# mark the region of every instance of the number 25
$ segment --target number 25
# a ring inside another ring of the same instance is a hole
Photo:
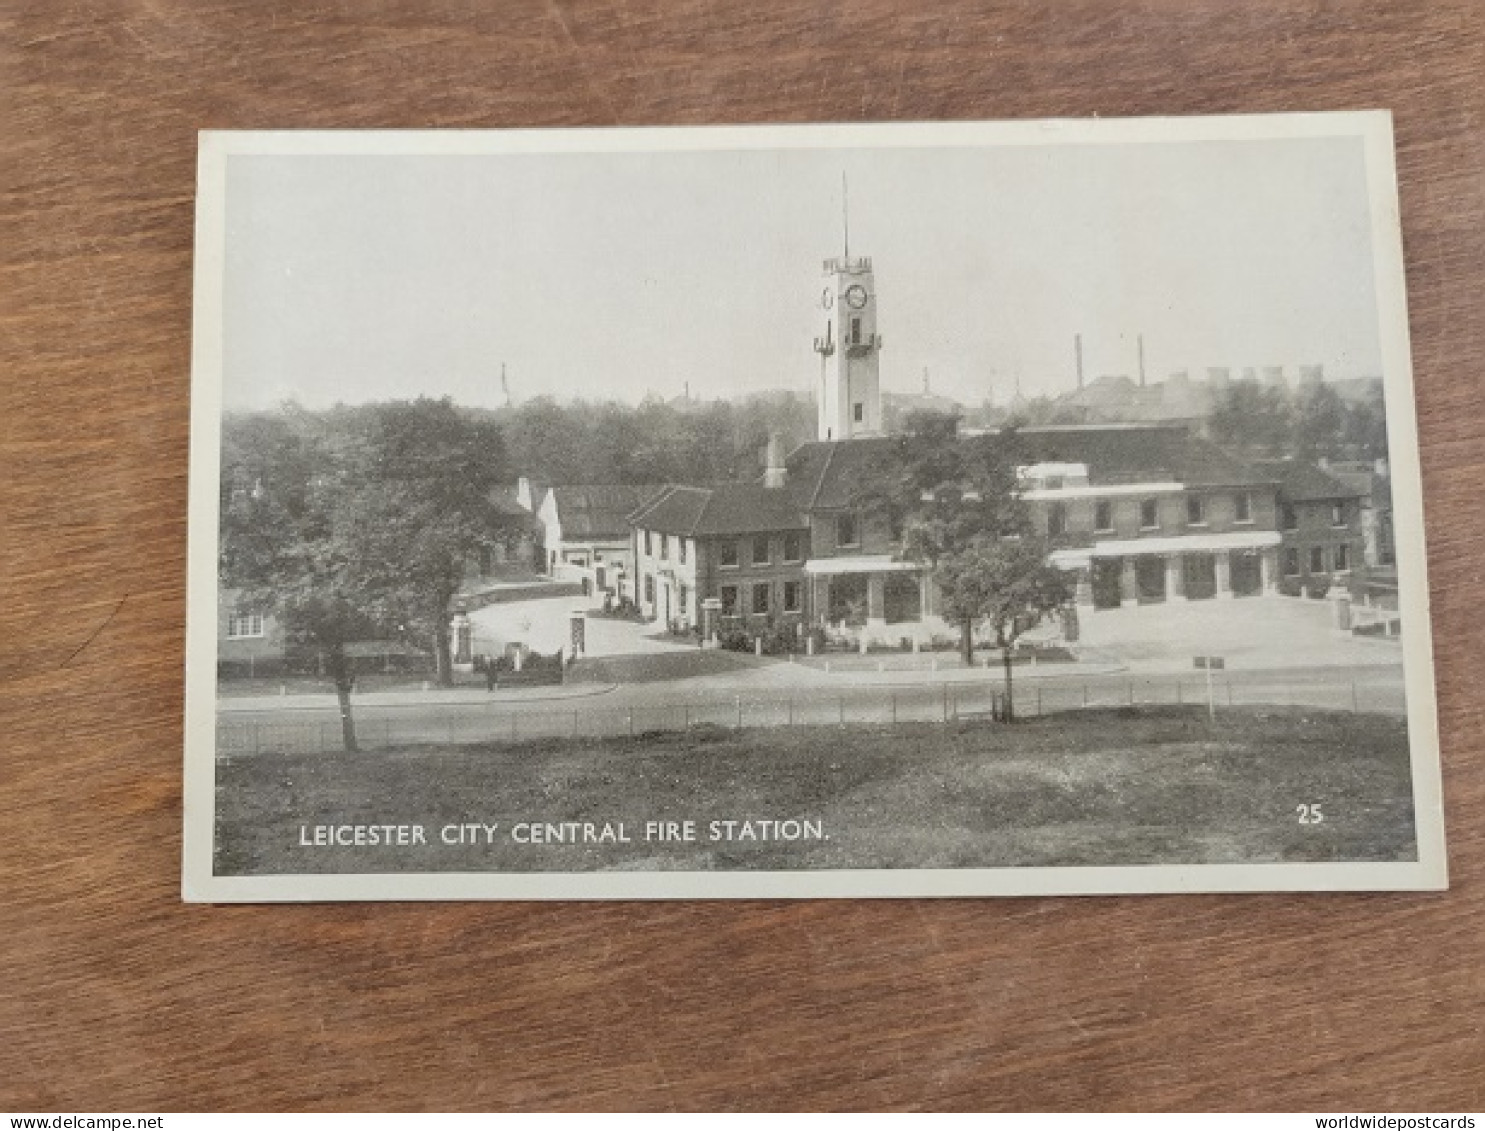
[[[1309,825],[1323,823],[1324,817],[1319,804],[1300,804],[1296,809],[1299,823],[1303,825]]]

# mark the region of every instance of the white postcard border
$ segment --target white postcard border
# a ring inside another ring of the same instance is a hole
[[[1386,110],[1268,115],[873,125],[809,125],[483,131],[203,131],[200,136],[194,284],[182,885],[183,899],[193,902],[256,902],[483,899],[541,900],[957,897],[1163,893],[1437,890],[1448,887],[1420,470],[1391,116]],[[213,875],[215,821],[216,632],[219,477],[222,402],[226,169],[229,156],[241,154],[484,154],[817,148],[1075,145],[1261,140],[1354,136],[1365,142],[1394,508],[1417,861],[1380,863],[1271,863],[1227,865],[701,872],[488,873],[480,872],[351,873],[227,877]]]

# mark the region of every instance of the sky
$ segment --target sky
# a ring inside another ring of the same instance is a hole
[[[292,398],[309,407],[428,395],[493,407],[503,404],[502,365],[516,401],[543,395],[636,402],[648,395],[719,398],[773,389],[813,391],[823,259],[842,253],[842,174],[849,179],[850,253],[874,259],[884,391],[919,392],[926,368],[933,391],[968,403],[1067,392],[1076,386],[1073,335],[1082,334],[1086,375],[1137,374],[1137,336],[1143,334],[1150,380],[1182,370],[1323,364],[1328,378],[1379,375],[1382,367],[1362,142],[1352,137],[1284,140],[1031,146],[408,156],[230,156],[227,170],[224,397],[227,408],[263,408]]]

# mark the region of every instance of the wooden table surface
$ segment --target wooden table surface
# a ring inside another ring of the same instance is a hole
[[[917,4],[614,0],[420,2],[0,2],[0,378],[0,732],[4,746],[0,825],[0,1108],[67,1110],[440,1107],[755,1108],[805,1107],[1485,1109],[1485,740],[1482,736],[1485,432],[1485,10],[1474,0],[1087,0]],[[1424,466],[1453,888],[1445,894],[623,905],[183,906],[178,898],[188,385],[195,130],[205,127],[474,127],[1120,115],[1370,107],[1395,110]]]

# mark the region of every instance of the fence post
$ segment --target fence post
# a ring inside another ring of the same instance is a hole
[[[843,727],[845,720],[843,697],[838,697],[838,702],[839,724]]]
[[[574,708],[573,715],[573,726],[572,737],[577,738],[579,731],[579,711]]]
[[[518,739],[518,714],[512,710],[510,717],[510,742],[515,743]]]
[[[895,725],[897,721],[897,697],[894,692],[891,696],[891,715],[892,723]]]
[[[1128,692],[1128,699],[1129,705],[1133,705],[1135,700],[1134,695],[1134,683],[1131,679],[1129,683]]]
[[[1037,716],[1041,717],[1043,713],[1042,704],[1042,689],[1039,684],[1037,687]]]
[[[633,711],[631,710],[627,712],[627,725],[628,733],[631,737],[634,733],[633,716]]]
[[[1085,709],[1088,705],[1089,699],[1088,685],[1086,680],[1083,686],[1083,706]]]
[[[943,721],[946,725],[949,720],[949,688],[946,681],[942,686],[942,705]]]
[[[791,697],[787,702],[787,722],[789,726],[794,725],[794,702]]]
[[[1351,682],[1351,696],[1353,713],[1359,712],[1357,689],[1354,678]]]
[[[690,718],[689,703],[683,705],[683,715],[684,729],[689,729],[690,725]]]
[[[743,713],[742,698],[739,694],[736,698],[736,705],[737,727],[740,731],[743,723]]]
[[[1176,683],[1176,699],[1177,705],[1181,705],[1183,702],[1183,689],[1181,681],[1178,679]]]
[[[256,720],[252,724],[253,748],[254,755],[260,754],[260,725]]]

